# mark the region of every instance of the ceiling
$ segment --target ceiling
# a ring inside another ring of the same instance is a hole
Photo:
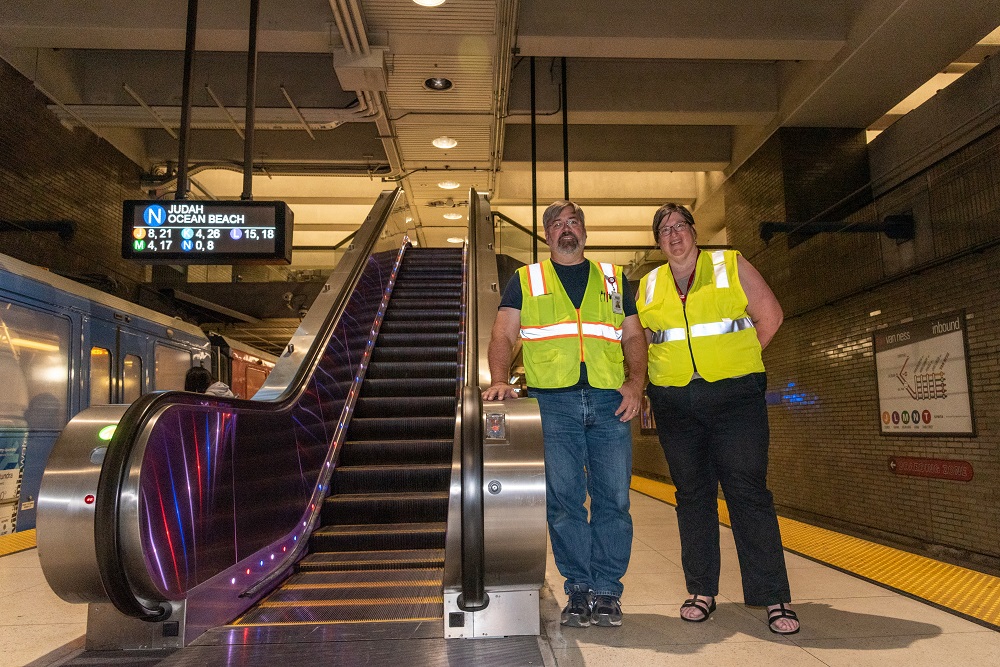
[[[910,93],[925,97],[1000,48],[1000,0],[828,0],[820,3],[797,0],[447,0],[438,7],[422,7],[409,0],[261,0],[254,147],[253,198],[284,200],[295,212],[294,269],[327,265],[331,248],[358,227],[381,190],[403,185],[420,244],[435,246],[464,235],[465,219],[445,219],[447,213],[463,213],[470,186],[490,194],[493,208],[530,228],[532,220],[531,78],[534,59],[538,201],[541,208],[564,195],[563,124],[567,120],[570,197],[584,206],[591,245],[622,247],[603,256],[624,263],[650,241],[647,227],[658,204],[677,201],[694,209],[704,243],[725,243],[725,203],[720,185],[781,126],[882,129],[917,102]],[[63,0],[23,0],[0,5],[0,56],[34,82],[64,124],[100,134],[147,171],[149,187],[162,195],[176,188],[187,0],[98,0],[85,4]],[[197,51],[191,85],[191,133],[188,150],[192,198],[240,198],[242,178],[249,1],[201,0],[198,9]],[[423,83],[433,77],[450,79],[450,90],[431,91]],[[430,142],[441,135],[458,140],[455,148],[439,149]],[[565,61],[565,110],[562,103],[563,57]],[[459,185],[449,191],[437,185],[447,180]]]

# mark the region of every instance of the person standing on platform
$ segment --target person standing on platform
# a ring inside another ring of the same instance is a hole
[[[637,296],[638,311],[649,343],[649,384],[647,392],[676,493],[676,509],[682,549],[682,565],[690,598],[681,605],[681,618],[695,623],[707,620],[716,607],[720,573],[718,490],[720,483],[726,499],[742,575],[745,604],[767,607],[769,630],[779,634],[794,634],[800,629],[796,613],[789,608],[791,597],[773,498],[766,485],[769,439],[768,417],[765,400],[766,377],[761,354],[784,320],[781,306],[760,273],[735,250],[700,251],[691,212],[671,202],[659,208],[653,218],[653,235],[668,261],[641,279]]]
[[[184,390],[216,396],[225,397],[235,397],[229,386],[220,381],[215,381],[209,369],[199,366],[195,366],[188,370],[185,377],[185,385]]]
[[[484,400],[516,398],[515,389],[507,382],[513,346],[520,337],[529,393],[539,404],[544,440],[549,534],[557,567],[565,579],[564,590],[570,598],[561,615],[561,624],[574,627],[621,626],[622,579],[630,559],[632,536],[629,496],[632,457],[630,420],[638,414],[646,375],[646,348],[633,297],[620,266],[589,261],[583,256],[586,237],[584,214],[579,206],[569,201],[556,201],[543,212],[543,225],[551,259],[520,268],[505,288],[489,346],[489,365],[493,384],[482,393]],[[588,490],[591,498],[589,522],[585,503]]]

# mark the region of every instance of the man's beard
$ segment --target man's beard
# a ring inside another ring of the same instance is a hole
[[[559,249],[568,252],[574,252],[580,247],[580,240],[571,234],[563,234],[558,240],[557,245]]]

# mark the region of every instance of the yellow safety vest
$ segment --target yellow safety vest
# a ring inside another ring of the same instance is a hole
[[[737,268],[738,251],[732,250],[702,251],[697,260],[695,278],[683,304],[668,264],[664,264],[641,279],[637,299],[637,308],[642,325],[653,332],[653,340],[649,347],[649,375],[651,383],[661,386],[685,386],[691,380],[696,367],[701,377],[709,382],[763,371],[762,350],[753,324],[746,310],[748,300],[740,284]]]
[[[624,381],[623,353],[621,344],[624,313],[614,313],[610,294],[619,293],[623,275],[621,266],[590,262],[590,275],[580,309],[574,307],[550,260],[518,268],[522,292],[521,326],[522,351],[528,386],[536,388],[565,388],[577,384],[580,379],[580,362],[586,363],[589,384],[595,388],[619,389]]]

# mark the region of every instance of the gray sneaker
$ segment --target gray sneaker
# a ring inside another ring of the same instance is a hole
[[[577,590],[570,593],[568,602],[561,614],[561,624],[567,626],[585,628],[590,626],[591,622],[591,602],[590,593]]]
[[[591,620],[594,624],[604,627],[616,627],[622,625],[623,620],[619,597],[608,595],[598,595],[593,602]]]

